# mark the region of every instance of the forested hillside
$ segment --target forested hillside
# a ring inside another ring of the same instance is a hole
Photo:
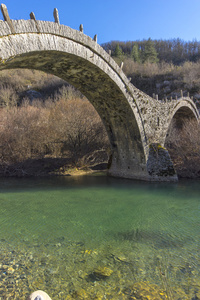
[[[176,98],[181,96],[181,89],[186,97],[189,93],[194,99],[198,103],[200,99],[200,42],[195,41],[191,42],[186,42],[179,39],[167,40],[149,40],[123,42],[113,41],[102,45],[107,52],[111,51],[111,54],[118,64],[124,62],[123,70],[127,76],[131,78],[131,82],[137,87],[151,96],[157,93],[160,100],[166,97]]]
[[[163,40],[151,40],[151,39],[140,41],[130,41],[124,42],[116,41],[112,41],[108,43],[102,44],[102,47],[107,51],[111,50],[113,56],[117,56],[120,54],[124,54],[125,56],[132,57],[135,62],[142,62],[140,63],[149,62],[164,62],[176,65],[181,65],[186,61],[197,62],[200,58],[200,42],[196,41],[186,42],[178,38],[179,39]]]

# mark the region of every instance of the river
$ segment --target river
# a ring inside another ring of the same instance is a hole
[[[200,180],[181,180],[177,183],[153,183],[113,178],[100,174],[89,176],[13,179],[1,179],[0,188],[0,299],[24,299],[34,290],[41,289],[47,292],[53,299],[187,299],[200,299]]]

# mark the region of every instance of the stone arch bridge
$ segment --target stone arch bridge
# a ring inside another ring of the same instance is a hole
[[[154,99],[144,93],[131,84],[122,70],[111,57],[97,42],[97,35],[93,39],[83,33],[83,27],[80,25],[80,32],[60,24],[57,9],[53,10],[55,22],[40,21],[36,20],[34,13],[30,13],[30,20],[10,20],[6,6],[2,3],[1,8],[4,20],[0,22],[0,70],[18,68],[26,68],[39,70],[56,75],[74,86],[84,94],[96,109],[104,124],[108,134],[112,151],[108,173],[114,176],[147,180],[177,180],[177,176],[167,150],[164,146],[167,133],[172,120],[179,122],[186,118],[194,118],[199,122],[199,112],[190,97],[165,102]]]

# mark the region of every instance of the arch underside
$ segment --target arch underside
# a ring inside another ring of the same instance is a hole
[[[164,145],[166,142],[166,137],[167,139],[173,129],[173,127],[175,127],[179,129],[183,129],[182,128],[186,121],[187,122],[192,120],[197,122],[198,125],[199,119],[199,115],[197,109],[196,110],[194,106],[189,103],[189,104],[185,101],[183,99],[182,103],[180,102],[173,113],[169,123],[167,132],[165,138]],[[185,105],[186,103],[187,105],[187,106]]]
[[[194,120],[198,120],[198,116],[196,110],[191,106],[184,106],[184,103],[183,106],[179,107],[174,114],[172,120],[176,122],[176,124],[178,127],[182,127],[184,122],[187,120],[193,119]]]
[[[148,175],[146,169],[146,159],[140,133],[137,122],[132,109],[124,94],[112,78],[96,65],[85,59],[76,55],[55,50],[47,51],[34,51],[13,56],[11,59],[7,59],[4,63],[0,65],[0,70],[16,68],[24,68],[40,70],[57,76],[67,81],[83,93],[93,105],[100,116],[106,128],[110,142],[112,151],[112,162],[109,173],[115,176],[136,178],[141,179],[147,179]]]
[[[165,145],[168,149],[177,173],[181,177],[191,177],[196,176],[197,171],[199,167],[199,134],[198,127],[199,121],[198,110],[193,108],[193,105],[184,106],[184,100],[183,102],[183,106],[179,105],[178,109],[176,109],[174,114],[172,118],[167,132],[165,141]]]

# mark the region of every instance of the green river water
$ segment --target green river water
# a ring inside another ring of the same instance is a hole
[[[1,179],[0,188],[0,300],[9,299],[26,299],[29,294],[35,290],[40,289],[46,291],[53,299],[165,299],[180,300],[185,299],[196,300],[200,299],[200,181],[180,181],[176,183],[152,183],[110,178],[103,175],[91,176],[39,178],[29,179]]]

